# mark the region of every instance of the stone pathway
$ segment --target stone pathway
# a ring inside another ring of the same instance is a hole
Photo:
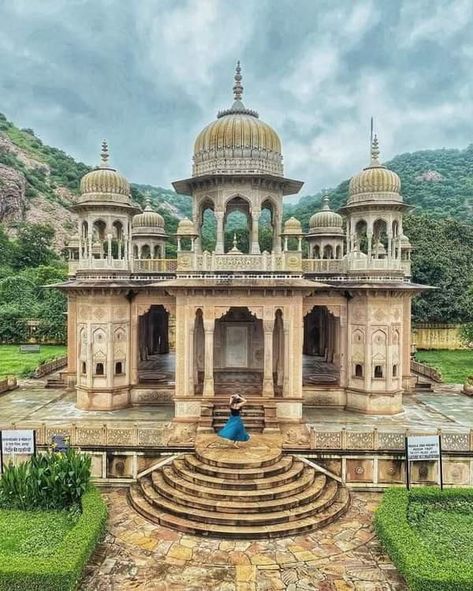
[[[373,513],[382,496],[375,493],[352,493],[352,504],[346,515],[326,528],[307,535],[272,540],[250,541],[228,541],[195,537],[152,525],[132,510],[127,504],[126,491],[122,489],[104,493],[110,512],[108,534],[92,558],[80,589],[84,591],[340,591],[407,591],[406,586],[376,540],[372,525]]]

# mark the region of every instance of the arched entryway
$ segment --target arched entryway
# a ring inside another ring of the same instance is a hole
[[[220,318],[215,321],[214,340],[214,386],[216,394],[223,394],[239,392],[248,395],[254,395],[261,394],[263,381],[264,344],[263,325],[262,320],[255,317],[247,307],[232,307]]]
[[[152,305],[146,313],[139,317],[138,326],[138,373],[140,382],[166,382],[173,381],[174,377],[174,353],[170,353],[170,315],[163,305]]]
[[[332,315],[326,306],[314,306],[310,312],[304,317],[303,366],[303,385],[331,384],[338,385],[340,376],[340,357],[339,318]]]

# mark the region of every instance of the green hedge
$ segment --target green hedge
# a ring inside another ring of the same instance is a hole
[[[99,492],[94,488],[89,488],[82,498],[82,512],[77,523],[67,534],[52,556],[46,558],[12,555],[0,555],[0,591],[72,591],[76,589],[79,582],[85,565],[103,533],[107,517],[107,508]]]
[[[384,493],[383,500],[376,513],[375,520],[375,526],[377,534],[395,565],[406,580],[411,591],[473,591],[473,564],[462,560],[460,556],[458,560],[440,560],[432,554],[408,522],[408,511],[410,501],[414,501],[439,506],[446,506],[450,502],[464,501],[473,502],[473,489],[447,489],[443,491],[435,488],[419,488],[409,491],[398,489],[389,489]]]

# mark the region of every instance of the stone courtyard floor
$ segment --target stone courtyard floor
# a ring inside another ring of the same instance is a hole
[[[387,556],[383,552],[374,534],[372,523],[374,511],[381,499],[381,495],[374,493],[353,493],[350,510],[336,522],[323,529],[297,537],[252,541],[227,541],[191,536],[153,525],[132,510],[128,505],[125,488],[104,492],[110,512],[108,530],[104,542],[98,547],[87,568],[85,577],[80,587],[81,591],[338,591],[403,591],[408,589]]]

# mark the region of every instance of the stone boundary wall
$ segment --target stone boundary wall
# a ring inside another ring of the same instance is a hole
[[[430,350],[434,349],[445,350],[456,350],[466,348],[462,342],[459,335],[459,330],[461,325],[450,324],[420,323],[412,325],[412,343],[418,349]]]
[[[283,445],[286,452],[304,456],[342,479],[350,488],[379,490],[389,486],[404,486],[405,476],[404,444],[406,435],[440,433],[442,437],[444,480],[446,485],[473,486],[473,431],[455,432],[403,430],[350,430],[346,428],[327,430],[321,430],[311,425],[282,425]],[[96,483],[104,485],[127,486],[136,479],[137,474],[155,465],[163,456],[188,452],[193,450],[196,432],[195,425],[188,424],[162,423],[152,426],[148,423],[138,423],[128,426],[112,426],[96,424],[43,424],[24,422],[17,424],[0,424],[0,428],[34,428],[37,432],[37,444],[44,449],[56,434],[68,436],[72,445],[86,450],[92,457],[92,472]],[[412,466],[412,483],[417,484],[431,484],[437,481],[437,462],[415,462]]]
[[[37,367],[34,372],[34,378],[41,378],[67,366],[67,356],[62,357],[42,364]]]
[[[426,364],[417,361],[411,360],[411,372],[416,374],[427,378],[431,380],[439,383],[443,382],[442,376],[438,370]]]
[[[13,376],[10,376],[1,380],[0,381],[0,394],[2,394],[15,389],[18,388],[17,379],[17,378]]]

